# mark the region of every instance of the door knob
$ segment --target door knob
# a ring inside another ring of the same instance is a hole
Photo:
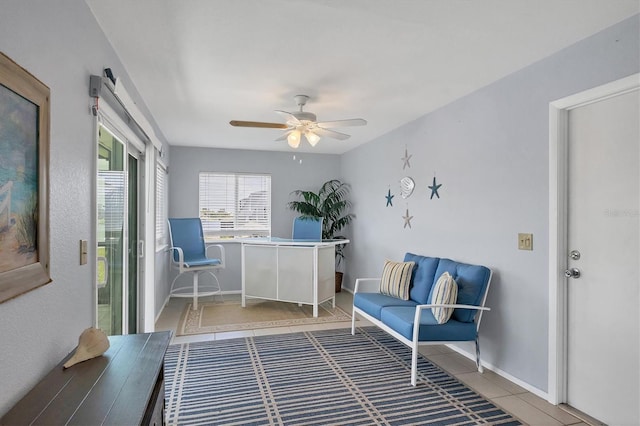
[[[579,269],[577,268],[571,268],[566,270],[565,269],[564,276],[568,278],[579,278],[581,275],[581,273]]]

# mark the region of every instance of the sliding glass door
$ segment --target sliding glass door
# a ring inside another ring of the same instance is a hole
[[[105,126],[100,123],[98,140],[97,231],[97,326],[110,336],[138,332],[140,271],[139,260],[141,256],[139,239],[140,219],[141,175],[143,160],[141,154],[131,145],[124,142]]]

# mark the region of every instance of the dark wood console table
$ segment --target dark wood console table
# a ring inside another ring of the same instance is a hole
[[[61,424],[82,425],[114,424],[125,425],[162,425],[164,413],[164,356],[171,337],[171,331],[109,337],[110,347],[103,355],[77,364],[65,370],[62,366],[71,355],[71,353],[55,367],[22,399],[0,419],[1,425],[57,425]]]

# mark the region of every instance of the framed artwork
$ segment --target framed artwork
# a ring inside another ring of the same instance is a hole
[[[50,89],[24,69],[0,52],[0,303],[18,296],[50,282],[49,261],[49,172],[50,102]]]

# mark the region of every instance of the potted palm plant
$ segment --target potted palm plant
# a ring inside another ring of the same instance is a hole
[[[335,179],[326,182],[322,185],[318,192],[297,190],[291,193],[300,199],[288,203],[288,207],[301,215],[301,217],[314,218],[323,218],[322,238],[327,240],[336,239],[345,239],[345,236],[339,234],[344,227],[350,224],[355,217],[355,215],[349,212],[352,203],[347,199],[350,189],[350,185]],[[344,245],[335,245],[336,267],[336,292],[340,292],[342,280],[343,272],[337,270],[344,258]]]

